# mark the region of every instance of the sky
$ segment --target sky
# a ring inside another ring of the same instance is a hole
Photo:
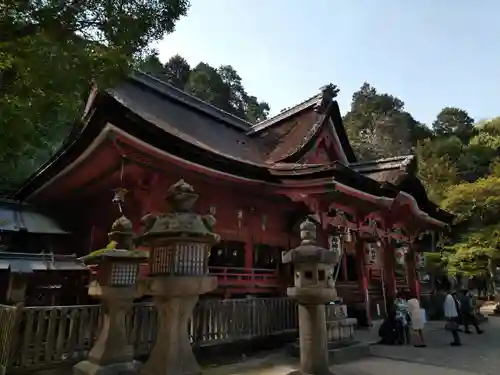
[[[365,82],[372,84],[378,91],[395,95],[405,102],[405,108],[418,120],[430,125],[440,110],[447,105],[462,108],[477,120],[500,116],[500,100],[497,89],[500,85],[500,0],[210,0],[191,0],[191,7],[187,15],[177,23],[176,30],[155,46],[160,51],[160,60],[165,61],[172,55],[181,54],[192,66],[202,61],[214,66],[232,65],[241,76],[247,92],[270,104],[272,115],[284,108],[292,106],[318,93],[318,89],[328,83],[335,83],[340,89],[338,99],[343,115],[349,110],[352,94]]]

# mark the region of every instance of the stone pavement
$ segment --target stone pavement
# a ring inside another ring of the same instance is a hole
[[[427,348],[415,348],[411,346],[372,346],[372,356],[361,360],[331,367],[332,372],[337,375],[384,375],[388,373],[402,373],[409,375],[489,375],[499,374],[500,364],[500,318],[492,317],[482,326],[485,331],[483,335],[466,335],[462,333],[463,347],[450,347],[451,335],[444,330],[444,322],[429,322],[426,329]],[[203,375],[285,375],[298,367],[298,361],[281,352],[276,352],[231,365],[203,369]],[[373,341],[376,337],[376,328],[370,332],[366,331],[357,338]]]
[[[460,332],[463,343],[463,347],[452,347],[448,344],[452,341],[451,334],[441,329],[426,330],[427,348],[416,348],[408,346],[381,346],[377,345],[372,347],[372,355],[394,360],[437,366],[444,368],[460,370],[480,374],[498,374],[500,366],[500,318],[490,316],[488,322],[483,323],[482,327],[486,332],[482,335],[473,334],[467,335]]]

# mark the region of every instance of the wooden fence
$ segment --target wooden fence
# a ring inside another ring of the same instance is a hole
[[[100,305],[55,306],[29,307],[0,305],[0,375],[4,374],[8,371],[26,371],[53,368],[65,363],[70,364],[85,359],[99,332],[102,313]],[[193,346],[203,347],[296,332],[298,324],[296,302],[288,298],[256,298],[252,299],[209,300],[200,301],[195,308],[192,318],[189,323],[188,330]],[[147,355],[156,339],[157,313],[153,303],[136,303],[128,319],[128,338],[135,351],[136,356]],[[329,320],[343,317],[328,306],[327,315]]]

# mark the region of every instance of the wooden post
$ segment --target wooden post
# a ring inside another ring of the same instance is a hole
[[[246,236],[245,234],[245,245],[244,249],[245,253],[244,260],[244,267],[246,271],[250,271],[253,269],[254,265],[254,247],[253,240],[251,235],[247,234]]]
[[[395,298],[396,294],[395,265],[394,252],[395,251],[394,247],[389,239],[385,238],[381,240],[383,248],[383,263],[384,279],[386,287],[386,307],[388,310]]]
[[[358,280],[365,304],[366,314],[368,325],[372,325],[372,318],[370,308],[370,300],[368,286],[368,281],[367,268],[365,262],[364,241],[358,236],[353,236],[353,238],[355,249],[355,254],[356,264],[358,268]]]
[[[409,253],[405,260],[406,264],[406,270],[407,274],[408,286],[412,295],[415,295],[420,300],[420,286],[416,271],[415,258],[416,253],[414,245],[410,243]]]

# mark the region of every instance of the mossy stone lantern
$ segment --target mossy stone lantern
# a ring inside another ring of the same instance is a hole
[[[95,251],[86,256],[79,258],[87,265],[96,266],[96,272],[94,281],[101,286],[110,287],[126,287],[135,286],[139,272],[139,265],[147,259],[147,252],[134,250],[133,245],[134,234],[132,224],[124,215],[114,222],[108,235],[111,242],[107,248]]]
[[[138,241],[149,248],[149,277],[141,283],[145,294],[152,296],[158,312],[158,337],[147,361],[141,369],[141,375],[193,375],[201,372],[193,353],[188,333],[188,322],[200,295],[215,289],[217,285],[217,278],[208,274],[208,258],[211,247],[220,239],[212,230],[215,220],[212,215],[202,215],[192,212],[192,208],[198,197],[192,186],[181,180],[169,188],[166,195],[166,211],[158,216],[149,215],[144,218],[145,231]]]
[[[109,235],[110,243],[107,248],[95,251],[86,256],[79,258],[87,265],[97,266],[96,276],[89,286],[89,294],[101,300],[102,308],[102,329],[88,356],[87,360],[82,361],[75,365],[73,373],[77,375],[89,375],[117,373],[127,375],[137,374],[140,363],[134,360],[133,349],[128,343],[126,318],[132,307],[134,299],[138,297],[137,278],[139,270],[139,264],[147,259],[147,252],[133,250],[133,243],[134,235],[132,223],[123,215],[113,223]]]

